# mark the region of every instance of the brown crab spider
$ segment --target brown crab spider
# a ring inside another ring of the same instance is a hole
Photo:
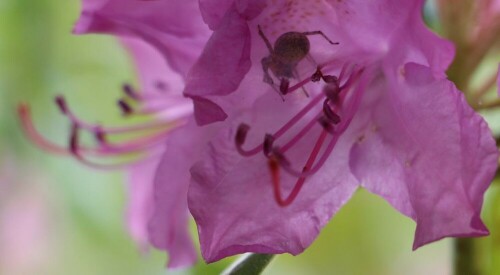
[[[263,32],[260,25],[258,25],[258,33],[264,41],[270,53],[268,56],[263,58],[261,62],[264,73],[263,81],[273,87],[282,97],[288,93],[289,79],[298,77],[297,67],[298,63],[308,55],[310,50],[310,44],[308,36],[315,35],[320,35],[332,45],[337,45],[340,43],[331,41],[322,31],[298,32],[287,32],[279,36],[275,42],[274,48]],[[269,69],[280,81],[279,90],[274,86],[274,82],[269,72]],[[308,95],[304,88],[302,88],[305,94]]]

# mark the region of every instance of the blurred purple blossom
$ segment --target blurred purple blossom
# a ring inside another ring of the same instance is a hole
[[[6,151],[2,151],[2,157],[0,161],[0,274],[33,274],[47,267],[57,255],[59,247],[54,244],[60,230],[59,204],[56,195],[46,190],[47,180],[44,174],[34,167],[21,163],[15,156]],[[31,173],[23,173],[28,170]]]
[[[129,0],[124,1],[106,0],[84,0],[82,4],[82,13],[74,29],[74,34],[102,33],[115,35],[129,51],[139,76],[140,89],[136,90],[129,84],[123,85],[123,96],[117,103],[125,117],[149,115],[154,116],[150,122],[126,127],[105,127],[98,124],[88,123],[76,116],[62,95],[55,99],[60,111],[71,121],[71,130],[66,147],[54,144],[44,139],[35,128],[31,119],[29,106],[20,104],[19,112],[26,132],[39,146],[51,152],[71,155],[85,165],[99,169],[127,169],[129,176],[129,194],[128,223],[131,234],[143,250],[151,244],[157,248],[168,251],[170,256],[168,267],[173,268],[191,265],[196,261],[196,253],[188,229],[187,191],[189,181],[171,175],[164,184],[169,191],[159,194],[155,191],[154,184],[158,177],[163,181],[162,176],[155,176],[160,160],[171,159],[179,163],[186,162],[186,168],[177,172],[189,175],[190,160],[168,152],[172,149],[165,145],[175,138],[167,138],[172,131],[182,131],[192,115],[192,104],[190,100],[183,97],[182,92],[187,71],[198,56],[209,34],[209,29],[201,19],[197,1],[171,1],[165,0],[151,1]],[[136,160],[125,162],[97,162],[95,158],[101,159],[131,155],[141,156]],[[80,133],[84,131],[90,132],[95,138],[96,146],[81,145]],[[134,133],[135,139],[117,142],[115,136]],[[180,140],[187,140],[181,136]]]

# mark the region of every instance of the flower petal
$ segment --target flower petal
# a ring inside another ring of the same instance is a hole
[[[198,125],[202,126],[218,121],[224,121],[228,116],[220,106],[209,99],[197,96],[192,96],[193,101],[194,105],[194,115],[196,119]]]
[[[367,189],[382,196],[404,214],[413,218],[418,223],[415,235],[414,249],[445,237],[481,236],[489,233],[479,217],[484,193],[491,182],[497,167],[498,151],[487,125],[481,117],[475,113],[452,83],[446,80],[436,80],[428,67],[410,63],[405,65],[401,73],[388,78],[388,83],[382,83],[368,110],[358,122],[365,120],[365,130],[351,150],[350,166],[354,174]]]
[[[181,94],[184,86],[184,81],[182,77],[165,63],[161,54],[158,50],[142,40],[137,38],[123,37],[120,40],[132,57],[139,78],[140,86],[140,93],[146,97],[150,96],[155,100],[142,100],[141,104],[146,108],[153,110],[162,110],[155,116],[171,121],[186,117],[193,113],[193,108],[191,100],[187,99]]]
[[[232,7],[225,16],[221,25],[213,34],[209,40],[202,54],[189,73],[187,83],[185,90],[185,95],[192,98],[195,102],[207,96],[214,95],[226,95],[236,90],[240,84],[241,81],[251,67],[250,54],[250,32],[245,19]],[[197,121],[201,125],[219,121],[225,116],[213,115],[221,112],[222,110],[214,104],[209,104],[195,103],[195,113]]]
[[[199,0],[200,9],[202,16],[204,20],[212,30],[218,29],[223,19],[226,12],[233,4],[234,0]]]
[[[346,160],[351,142],[348,134],[342,137],[322,169],[307,179],[305,184],[295,201],[287,207],[280,207],[274,199],[272,182],[267,159],[261,153],[252,157],[243,157],[237,153],[234,142],[236,130],[241,121],[257,127],[251,128],[247,138],[248,144],[257,144],[262,141],[264,134],[276,130],[307,102],[301,94],[284,102],[276,94],[269,93],[256,103],[253,110],[234,120],[225,122],[223,129],[211,142],[202,160],[191,169],[192,181],[188,195],[190,211],[197,222],[203,258],[210,263],[228,256],[245,252],[268,253],[284,253],[299,254],[316,238],[320,230],[332,216],[351,196],[357,185],[354,178],[350,173]],[[304,156],[309,155],[322,127],[314,126],[301,143],[297,150],[291,149],[287,153],[297,166],[303,165]],[[281,182],[284,195],[289,193],[297,179],[282,171]],[[302,122],[301,127],[313,117]]]
[[[161,55],[156,49],[141,39],[127,37],[120,40],[129,51],[137,68],[140,79],[141,89],[140,96],[157,98],[157,100],[142,100],[142,104],[155,108],[155,101],[163,108],[167,110],[156,115],[171,121],[186,117],[192,113],[192,102],[181,95],[182,78],[164,63]],[[148,225],[153,216],[153,209],[157,206],[154,201],[154,183],[156,171],[162,158],[160,154],[165,148],[162,144],[147,150],[151,158],[134,164],[128,170],[129,180],[128,226],[132,236],[144,250],[149,247],[151,239],[155,238],[149,231]],[[156,245],[160,249],[168,250],[170,257],[168,267],[173,268],[191,265],[197,260],[187,225],[188,216],[186,203],[187,199],[186,188],[173,188],[172,193],[165,198],[169,204],[167,211],[174,218],[165,221],[165,234],[170,234],[168,240],[160,246]],[[177,203],[182,200],[176,209],[173,204]]]
[[[266,0],[199,0],[201,13],[205,22],[209,25],[210,29],[214,30],[218,29],[227,11],[234,5],[236,9],[240,15],[248,20],[255,18],[267,5]]]
[[[343,31],[351,34],[352,41],[349,45],[353,44],[370,52],[389,54],[398,54],[397,58],[403,58],[405,62],[401,63],[412,62],[430,66],[434,73],[445,78],[444,72],[452,62],[454,54],[454,47],[452,43],[438,37],[426,27],[422,19],[423,0],[393,0],[371,1],[355,0],[345,1],[327,0],[334,8]]]
[[[251,20],[258,16],[268,4],[267,5],[267,0],[235,0],[235,4],[238,11],[246,20]]]
[[[142,93],[150,94],[165,93],[181,95],[184,82],[182,78],[168,66],[166,66],[160,52],[152,46],[138,38],[121,37],[120,40],[132,57],[139,80]]]
[[[187,266],[195,263],[196,259],[195,249],[189,234],[188,226],[187,195],[187,190],[189,182],[189,155],[184,154],[187,146],[185,133],[188,128],[183,127],[173,131],[168,138],[166,146],[166,150],[158,166],[154,180],[154,213],[149,224],[149,234],[151,243],[157,248],[169,251],[170,258],[168,266],[173,267]]]
[[[127,220],[130,233],[134,239],[143,250],[147,249],[149,245],[149,238],[147,230],[147,225],[152,214],[153,200],[153,180],[159,161],[160,160],[157,158],[135,163],[128,171],[128,179],[129,193],[127,216]]]
[[[173,68],[184,76],[194,62],[209,35],[209,30],[201,19],[198,3],[194,0],[177,1],[167,0],[146,1],[140,0],[84,0],[82,13],[74,29],[74,33],[80,34],[85,33],[109,33],[113,34],[138,37],[146,41],[155,47],[166,57],[172,68]]]
[[[149,234],[151,243],[157,248],[161,249],[168,250],[170,258],[169,267],[179,267],[193,264],[196,260],[196,253],[189,233],[188,220],[187,195],[190,178],[189,170],[192,163],[196,161],[199,157],[201,149],[207,144],[207,139],[211,137],[210,131],[211,127],[197,127],[193,119],[187,124],[176,129],[168,136],[166,143],[166,149],[156,172],[153,189],[154,195],[153,215],[149,224]]]

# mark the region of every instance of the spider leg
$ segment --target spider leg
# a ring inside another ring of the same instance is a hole
[[[302,34],[307,36],[312,35],[320,35],[327,40],[330,44],[334,45],[338,45],[340,43],[338,42],[334,42],[329,39],[322,31],[310,31],[308,32],[303,32]]]
[[[265,35],[262,30],[260,25],[258,25],[258,33],[264,41],[271,55],[272,53],[273,55],[273,50],[272,46],[270,42]]]
[[[263,82],[269,84],[280,96],[283,101],[285,101],[283,95],[274,84],[274,83],[273,79],[269,73],[269,67],[272,62],[272,58],[273,57],[269,56],[267,57],[266,57],[261,60],[262,67],[264,74]]]
[[[273,57],[269,56],[262,59],[261,60],[262,67],[264,74],[264,76],[263,81],[271,85],[274,85],[274,82],[270,74],[269,73],[269,68],[272,62],[272,58]]]
[[[318,64],[316,60],[314,59],[312,55],[308,53],[306,56],[306,59],[310,62],[316,67],[318,66]]]
[[[293,73],[294,78],[298,80],[299,79],[300,79],[298,72],[296,68],[294,68]],[[309,97],[309,94],[305,88],[304,86],[305,85],[301,86],[301,88],[306,97]]]
[[[281,98],[283,102],[285,102],[285,98],[282,92],[277,89],[275,85],[271,85],[271,86],[277,93]]]

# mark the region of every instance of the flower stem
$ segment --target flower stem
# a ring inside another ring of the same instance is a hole
[[[494,73],[487,79],[479,89],[471,93],[475,96],[476,100],[476,101],[480,101],[483,96],[485,95],[496,85],[497,81],[497,75],[498,74]]]
[[[222,273],[224,275],[250,275],[261,274],[271,261],[275,255],[271,254],[255,254],[249,253],[242,256],[237,260]]]
[[[477,262],[476,248],[475,246],[474,239],[470,238],[456,238],[454,241],[454,275],[480,275],[480,269]]]
[[[489,102],[482,103],[482,104],[475,107],[475,110],[482,110],[496,108],[500,106],[500,99],[497,98]]]

